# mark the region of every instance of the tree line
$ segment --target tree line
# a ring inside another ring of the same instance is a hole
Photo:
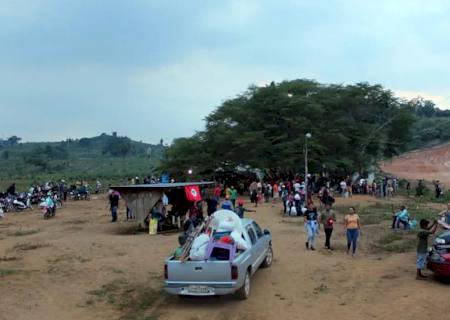
[[[315,172],[338,172],[345,173],[358,172],[362,173],[378,163],[380,159],[391,157],[430,141],[417,136],[418,131],[436,130],[423,122],[425,118],[434,123],[438,117],[447,130],[445,138],[450,139],[450,113],[437,109],[431,101],[416,99],[408,101],[395,97],[393,92],[378,85],[359,83],[350,85],[332,84],[322,84],[313,80],[301,79],[270,84],[264,87],[251,86],[246,92],[224,102],[205,118],[206,128],[191,137],[175,139],[172,145],[167,149],[160,169],[171,173],[176,176],[184,175],[190,169],[200,175],[213,175],[217,169],[231,169],[241,166],[269,171],[273,174],[293,174],[304,171],[304,162],[305,144],[308,143],[310,169]],[[311,133],[311,138],[306,140],[305,133]]]

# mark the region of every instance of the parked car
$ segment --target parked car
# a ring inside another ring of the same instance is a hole
[[[450,231],[446,231],[437,236],[433,243],[432,247],[430,251],[427,266],[427,268],[434,272],[435,276],[439,278],[450,278]]]
[[[244,231],[243,236],[249,245],[249,248],[239,254],[231,261],[210,260],[190,261],[181,262],[180,260],[175,260],[173,255],[167,258],[165,264],[165,290],[170,294],[185,296],[207,296],[235,294],[239,299],[248,299],[251,289],[251,278],[260,267],[270,267],[273,260],[272,237],[268,230],[262,230],[256,222],[250,219],[242,219],[242,223]]]

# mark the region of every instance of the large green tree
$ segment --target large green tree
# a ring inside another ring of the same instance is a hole
[[[227,101],[206,117],[206,129],[189,138],[177,139],[167,151],[162,169],[177,174],[194,167],[198,174],[211,174],[218,168],[228,167],[233,168],[238,165],[245,165],[277,173],[294,173],[304,170],[305,133],[312,133],[312,138],[308,140],[311,170],[336,170],[344,172],[363,171],[383,157],[388,157],[402,152],[411,138],[411,129],[416,117],[410,105],[394,97],[392,92],[380,86],[363,83],[352,85],[324,85],[311,80],[296,80],[274,84],[264,87],[250,87],[246,93]]]

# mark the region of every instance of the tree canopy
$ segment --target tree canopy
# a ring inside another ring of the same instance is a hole
[[[212,174],[217,168],[248,166],[282,174],[301,172],[304,168],[305,133],[312,133],[312,138],[307,140],[309,151],[309,164],[312,170],[323,171],[360,172],[377,163],[381,158],[395,155],[405,151],[412,135],[412,128],[416,120],[414,106],[395,97],[392,92],[379,85],[360,83],[354,85],[322,84],[312,80],[293,80],[262,87],[251,86],[245,93],[226,101],[214,111],[206,117],[206,128],[192,137],[177,139],[166,152],[162,169],[170,172],[175,175],[180,175],[190,169],[199,174]]]

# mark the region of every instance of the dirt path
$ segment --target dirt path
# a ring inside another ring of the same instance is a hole
[[[366,255],[364,233],[361,242],[361,250],[355,259],[346,255],[343,231],[339,225],[334,236],[336,250],[331,253],[322,249],[312,252],[305,249],[305,234],[301,220],[297,218],[282,218],[279,206],[264,205],[249,216],[256,219],[262,227],[270,229],[273,235],[275,258],[272,268],[258,271],[252,281],[251,298],[246,301],[238,301],[231,297],[200,299],[184,299],[168,296],[161,291],[163,258],[176,247],[177,234],[152,236],[130,234],[131,223],[123,222],[116,224],[109,223],[104,201],[94,200],[89,202],[69,203],[54,220],[44,221],[37,212],[11,215],[0,221],[0,268],[4,272],[0,279],[0,319],[217,319],[357,319],[417,319],[421,318],[440,319],[450,311],[449,301],[450,295],[449,286],[433,281],[414,281],[414,253],[390,255]],[[143,296],[139,297],[135,309],[143,308],[138,317],[129,310],[129,299],[135,299],[140,292],[132,286],[144,286],[143,295],[153,300],[143,306]],[[116,288],[120,285],[126,285],[124,293],[110,298],[106,290]],[[367,198],[352,198],[348,202],[367,202]],[[317,247],[322,248],[324,237],[321,233]],[[33,234],[21,235],[29,230],[39,231]]]

